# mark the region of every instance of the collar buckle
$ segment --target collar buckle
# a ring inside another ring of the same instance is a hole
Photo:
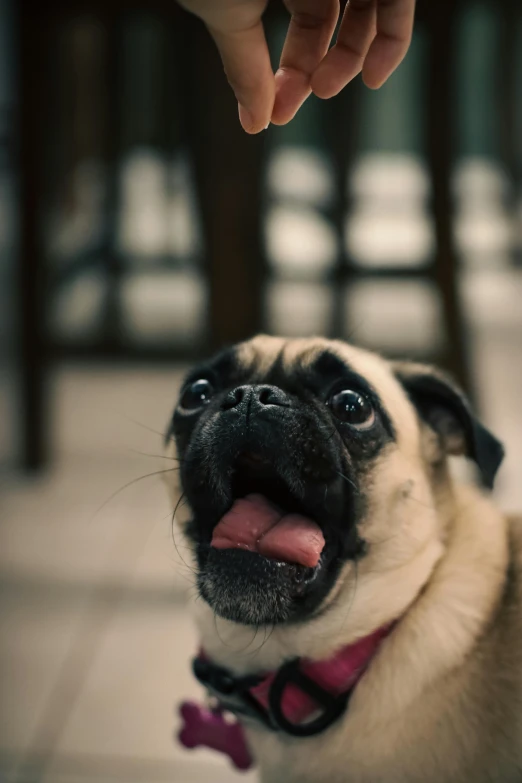
[[[300,659],[291,660],[279,669],[268,691],[267,708],[251,693],[251,689],[262,683],[265,677],[256,675],[237,677],[225,668],[217,665],[202,657],[193,660],[193,672],[197,679],[214,696],[218,699],[221,708],[238,716],[254,719],[261,722],[266,728],[296,737],[309,737],[323,732],[342,716],[347,707],[351,693],[351,689],[338,696],[334,696],[305,674],[300,669]],[[288,686],[292,686],[311,698],[317,705],[319,712],[313,719],[302,722],[293,723],[283,712],[283,700],[285,691]]]
[[[300,667],[300,659],[296,658],[283,665],[276,675],[269,692],[269,705],[270,715],[277,728],[294,737],[310,737],[323,732],[341,717],[348,705],[353,688],[349,689],[338,696],[333,695],[304,673]],[[302,722],[294,723],[285,716],[283,709],[283,699],[285,690],[289,685],[293,685],[313,700],[321,711],[313,719]]]
[[[235,676],[228,670],[213,663],[206,658],[198,657],[193,660],[193,672],[196,678],[218,701],[221,708],[238,716],[256,719],[262,723],[265,727],[273,730],[277,728],[274,724],[269,713],[250,693],[250,689],[260,684],[264,680],[262,676],[253,675],[241,677]]]

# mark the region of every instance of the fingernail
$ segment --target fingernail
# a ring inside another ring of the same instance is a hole
[[[264,130],[267,130],[270,124],[270,122],[265,126]]]
[[[251,132],[254,124],[254,120],[252,115],[250,111],[240,104],[238,104],[239,118],[241,124],[245,131]]]

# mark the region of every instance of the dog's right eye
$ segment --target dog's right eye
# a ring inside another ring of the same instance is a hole
[[[208,403],[214,394],[214,389],[211,383],[205,379],[198,379],[189,385],[182,393],[179,404],[182,409],[189,410],[196,410],[202,407]]]

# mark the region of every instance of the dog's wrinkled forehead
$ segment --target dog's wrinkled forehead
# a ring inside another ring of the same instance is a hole
[[[260,335],[247,342],[238,345],[235,351],[235,360],[241,370],[252,375],[259,382],[271,382],[277,384],[277,376],[293,377],[297,371],[302,372],[320,366],[320,361],[323,356],[337,356],[345,366],[368,382],[378,395],[392,422],[402,447],[418,452],[419,432],[417,416],[402,385],[395,376],[389,363],[377,355],[342,342],[318,338],[289,339]]]

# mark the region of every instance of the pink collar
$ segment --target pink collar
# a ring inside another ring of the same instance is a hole
[[[246,769],[252,764],[240,723],[227,721],[224,711],[233,713],[241,718],[255,719],[269,729],[303,737],[318,734],[334,723],[345,711],[354,688],[368,667],[383,640],[394,627],[392,623],[343,648],[330,658],[319,661],[296,659],[285,664],[277,671],[262,675],[236,677],[228,670],[215,664],[202,651],[193,663],[194,674],[217,700],[219,706],[212,711],[187,702],[182,705],[181,712],[185,724],[180,734],[180,740],[185,747],[205,746],[227,753],[238,768]]]
[[[382,641],[391,631],[391,626],[386,626],[342,649],[329,659],[317,661],[301,659],[294,663],[294,670],[330,696],[339,697],[351,693],[371,661]],[[283,716],[294,725],[299,725],[315,713],[321,704],[308,690],[305,684],[305,679],[290,677],[288,683],[281,691],[281,711]],[[269,708],[271,688],[285,667],[276,672],[266,675],[260,684],[250,689],[251,694],[264,708]]]

